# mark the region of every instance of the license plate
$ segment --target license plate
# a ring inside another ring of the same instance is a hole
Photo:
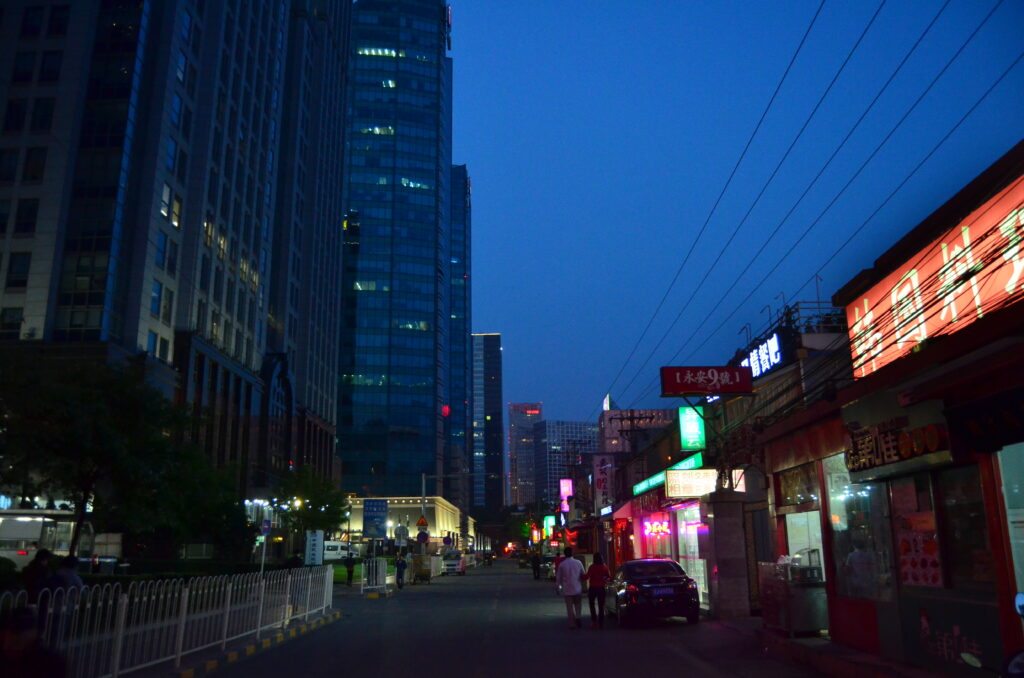
[[[655,588],[652,593],[656,596],[661,596],[672,595],[675,593],[675,589],[670,587],[665,587],[661,588]]]

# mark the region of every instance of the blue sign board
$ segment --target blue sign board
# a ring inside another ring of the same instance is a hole
[[[269,535],[271,531],[271,519],[263,519],[261,526],[261,535],[265,536]]]
[[[387,537],[387,533],[386,524],[388,512],[388,501],[385,499],[365,499],[363,506],[363,537],[373,539],[383,539]]]
[[[418,533],[417,538],[418,543],[427,543],[429,540],[429,534],[425,531],[423,531]]]

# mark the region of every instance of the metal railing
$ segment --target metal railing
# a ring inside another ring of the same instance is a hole
[[[125,587],[118,584],[42,591],[35,601],[30,601],[26,591],[0,593],[0,613],[20,606],[34,609],[41,643],[66,658],[69,678],[111,678],[169,661],[179,668],[184,655],[218,646],[223,650],[228,642],[250,636],[258,639],[266,632],[300,622],[331,607],[333,591],[333,569],[330,565],[270,572],[228,576],[134,582]]]
[[[387,559],[381,557],[364,559],[362,566],[361,593],[372,592],[387,592],[388,586]]]

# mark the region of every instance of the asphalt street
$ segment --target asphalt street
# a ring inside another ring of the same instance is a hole
[[[611,618],[602,630],[591,630],[584,601],[584,629],[569,630],[562,600],[555,595],[552,582],[533,580],[531,571],[504,559],[491,567],[471,569],[466,576],[438,577],[432,583],[409,586],[387,599],[372,600],[346,593],[335,597],[335,607],[344,613],[340,620],[317,631],[217,671],[223,678],[301,676],[392,676],[494,678],[542,675],[596,676],[683,675],[690,677],[744,676],[800,678],[817,674],[765,657],[752,637],[712,621],[691,625],[679,618],[623,629]]]

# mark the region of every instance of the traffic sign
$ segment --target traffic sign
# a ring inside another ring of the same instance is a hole
[[[429,533],[425,532],[419,532],[417,536],[417,541],[420,543],[427,543],[429,540]]]
[[[265,536],[269,535],[271,531],[271,519],[263,519],[261,526],[261,535]]]
[[[452,542],[452,538],[449,536],[445,536],[442,541],[444,545],[450,545]]]
[[[428,522],[424,515],[423,517],[423,514],[416,523],[417,527],[426,527],[428,526]]]

